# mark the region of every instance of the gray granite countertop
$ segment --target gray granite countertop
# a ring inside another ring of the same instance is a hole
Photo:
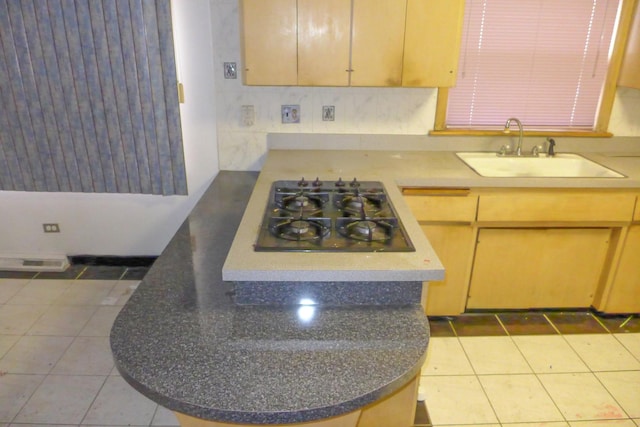
[[[334,416],[354,410],[392,393],[418,374],[425,357],[429,336],[428,322],[419,305],[383,306],[241,306],[233,303],[233,283],[222,281],[221,268],[257,176],[250,172],[221,172],[163,252],[115,321],[111,334],[111,346],[117,368],[127,382],[143,394],[169,409],[203,419],[237,423],[270,424],[302,422]]]

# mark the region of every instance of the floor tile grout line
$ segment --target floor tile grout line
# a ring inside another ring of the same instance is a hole
[[[598,382],[601,385],[611,398],[618,406],[621,411],[625,414],[627,419],[632,419],[630,415],[620,403],[605,384],[602,381],[598,376],[597,373],[601,372],[601,371],[592,371],[592,374]],[[625,419],[625,418],[614,418],[617,419]],[[615,372],[622,372],[620,371],[612,371]],[[606,372],[607,371],[603,371],[602,372]]]
[[[559,329],[557,327],[551,320],[547,315],[547,313],[543,313],[543,316],[556,332],[559,335],[563,335]]]
[[[104,380],[88,406],[87,409],[82,417],[78,426],[82,426],[88,414],[95,403],[99,395],[105,386],[106,383],[110,376],[110,374],[109,374],[105,376],[104,375]]]
[[[15,414],[12,418],[7,425],[13,425],[17,418],[21,412],[32,398],[34,394],[35,394],[37,390],[44,382],[48,376],[47,374],[23,374],[26,375],[32,375],[30,376],[39,375],[43,377],[41,379],[37,386],[33,388],[33,391],[25,401],[20,407],[20,408]]]
[[[592,318],[603,328],[610,334],[611,332],[604,323],[600,320],[598,316],[595,316],[592,312],[588,312],[589,316]]]
[[[506,335],[507,336],[511,336],[511,335],[506,327],[503,323],[498,314],[499,313],[494,313],[494,316],[498,322],[501,326]]]
[[[631,356],[639,362],[640,362],[640,353],[637,357],[632,350],[629,348],[616,336],[618,334],[614,334],[612,333],[613,338],[617,340],[616,341],[622,345],[625,350],[631,354]]]
[[[499,417],[497,412],[489,397],[485,388],[480,380],[479,375],[471,360],[471,359],[460,339],[462,337],[456,336],[459,344],[473,372],[475,379],[480,386],[485,397],[492,411],[494,416],[498,423],[502,424]]]

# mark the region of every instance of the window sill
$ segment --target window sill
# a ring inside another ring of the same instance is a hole
[[[542,130],[532,130],[528,131],[524,130],[524,136],[562,137],[577,137],[600,138],[609,138],[615,136],[609,132],[585,131],[567,130],[568,131],[554,130],[550,130],[546,131]],[[433,130],[429,131],[429,135],[434,136],[517,136],[518,132],[513,132],[507,133],[500,130],[463,129],[446,129],[444,130]]]

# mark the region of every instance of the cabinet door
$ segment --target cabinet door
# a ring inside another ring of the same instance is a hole
[[[592,229],[480,229],[478,236],[467,305],[467,309],[511,309],[534,308],[579,308],[591,306],[605,262],[611,230],[607,228],[596,228]]]
[[[458,315],[464,312],[468,283],[469,271],[472,258],[474,231],[471,225],[421,225],[422,230],[433,247],[445,269],[445,279],[441,281],[432,281],[428,283],[426,299],[426,314],[436,316]]]
[[[298,0],[298,84],[305,86],[347,86],[349,82],[349,70],[351,15],[351,0]]]
[[[406,10],[406,0],[354,0],[353,4],[351,70],[350,86],[401,86],[402,78],[403,48]]]
[[[457,74],[460,43],[464,11],[464,0],[408,0],[407,10],[403,74],[403,86],[412,87],[450,87],[455,85]]]
[[[297,85],[297,13],[296,0],[242,0],[241,6],[242,26],[242,44],[244,71],[243,76],[245,85]]]
[[[621,256],[609,296],[606,305],[603,310],[608,313],[640,313],[640,225],[630,226],[625,242]]]

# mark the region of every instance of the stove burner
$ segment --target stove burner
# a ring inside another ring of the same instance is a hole
[[[291,193],[287,192],[278,193],[275,200],[276,206],[290,213],[286,217],[295,214],[299,216],[322,216],[322,207],[328,199],[326,193],[304,190],[300,191],[292,192]]]
[[[330,230],[326,223],[323,219],[312,220],[288,218],[284,220],[273,220],[270,226],[271,232],[278,238],[291,241],[311,241],[320,240],[328,234]]]
[[[308,221],[301,220],[297,220],[290,223],[288,229],[293,233],[301,235],[307,233],[309,230],[309,226],[310,226]]]
[[[304,207],[309,205],[309,199],[307,196],[301,195],[300,196],[296,196],[291,202],[290,200],[290,204],[297,207]]]
[[[341,235],[350,239],[361,241],[376,242],[384,242],[390,240],[393,236],[394,229],[393,225],[384,222],[379,220],[358,220],[344,223],[338,228]]]

